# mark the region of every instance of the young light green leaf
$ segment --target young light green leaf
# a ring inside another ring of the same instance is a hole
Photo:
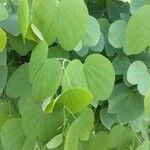
[[[3,21],[7,19],[8,17],[8,13],[6,8],[3,3],[0,2],[0,21]]]
[[[73,49],[79,42],[83,36],[86,30],[88,19],[88,12],[85,4],[84,4],[83,0],[69,1],[71,0],[60,0],[62,1],[54,0],[50,0],[52,1],[46,0],[43,4],[43,0],[37,0],[39,1],[34,1],[33,6],[32,12],[33,12],[32,16],[33,20],[33,24],[38,28],[47,42],[48,44],[52,44],[55,40],[57,38],[59,43],[64,49],[69,50]],[[69,17],[69,22],[68,20]]]
[[[141,53],[143,51],[148,47],[150,46],[150,40],[149,36],[150,28],[150,22],[148,21],[150,17],[150,6],[148,5],[146,5],[142,7],[137,11],[136,11],[134,15],[131,17],[127,26],[126,33],[126,38],[125,43],[127,48],[125,49],[125,53],[128,55]]]
[[[118,20],[114,22],[113,22],[111,26],[110,27],[109,32],[108,39],[111,45],[116,48],[121,48],[123,46],[125,38],[125,32],[127,24],[127,22],[123,20]]]
[[[5,31],[1,28],[0,29],[0,52],[3,51],[6,46],[7,38]]]
[[[42,110],[46,113],[52,113],[56,102],[56,100],[50,97],[46,98],[43,102],[42,106]]]
[[[61,145],[63,141],[63,136],[64,135],[61,134],[57,135],[46,144],[46,147],[49,149],[53,149]]]
[[[18,8],[17,12],[18,18],[19,29],[22,34],[24,41],[25,39],[25,35],[26,35],[29,23],[29,9],[28,0],[19,0],[18,3]]]
[[[71,88],[65,91],[57,98],[57,101],[60,105],[61,103],[64,104],[71,112],[75,113],[79,112],[84,109],[84,108],[90,104],[93,98],[93,97],[92,93],[88,90],[84,88]]]

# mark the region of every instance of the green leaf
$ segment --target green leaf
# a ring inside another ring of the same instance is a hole
[[[144,103],[144,108],[145,112],[148,116],[149,118],[150,116],[150,90],[148,91],[147,92],[145,96]]]
[[[19,54],[23,56],[25,56],[29,51],[34,49],[36,45],[36,43],[30,40],[27,40],[26,38],[25,44],[23,41],[21,35],[17,36],[17,37],[10,35],[9,34],[8,39],[9,37],[10,47],[14,50]]]
[[[83,141],[87,141],[89,138],[91,133],[94,126],[94,116],[93,111],[89,108],[87,108],[83,110],[80,115],[76,121],[77,123],[77,127],[76,129],[78,134],[78,138],[79,138]]]
[[[125,32],[127,24],[127,22],[123,20],[118,20],[114,22],[113,22],[109,29],[109,32],[108,39],[111,45],[116,48],[121,48],[123,46],[125,38]]]
[[[132,63],[129,68],[127,74],[127,79],[129,83],[133,84],[137,84],[138,91],[143,95],[145,95],[145,94],[150,88],[150,73],[149,75],[148,70],[145,64],[141,61],[136,61]]]
[[[26,62],[26,64],[21,65],[11,76],[8,81],[6,87],[6,92],[9,97],[16,98],[21,96],[27,89],[30,84],[29,81],[29,76],[28,78],[29,73],[28,72],[29,66]]]
[[[126,73],[131,63],[130,64],[130,59],[128,57],[124,57],[116,56],[113,60],[112,62],[115,72],[117,75],[121,75]]]
[[[125,43],[127,48],[125,49],[125,53],[128,55],[141,53],[143,51],[149,46],[150,46],[149,31],[150,33],[150,22],[148,21],[150,17],[150,6],[148,5],[146,5],[142,7],[131,17],[127,26],[126,33],[126,38]]]
[[[88,90],[84,88],[71,88],[65,91],[57,98],[57,102],[61,104],[61,103],[65,105],[71,112],[75,113],[79,112],[87,106],[89,105],[92,100],[93,97],[91,92]]]
[[[82,39],[82,42],[84,46],[89,47],[95,46],[98,42],[100,37],[100,27],[97,20],[93,17],[91,16],[89,16],[88,26],[87,27],[86,32]]]
[[[104,56],[98,54],[95,54],[88,56],[84,64],[77,60],[70,62],[66,69],[67,75],[69,80],[72,87],[84,87],[89,89],[93,94],[95,100],[105,100],[109,97],[112,92],[114,86],[115,76],[114,71],[112,65],[109,60],[104,57]],[[63,88],[64,90],[69,88],[69,84],[66,77],[66,73],[64,76],[63,83]],[[93,83],[97,83],[98,84],[93,84]],[[79,77],[80,75],[80,79]]]
[[[8,17],[8,13],[6,7],[4,6],[5,5],[0,2],[0,21],[3,21],[7,19]]]
[[[141,61],[136,61],[132,63],[129,68],[127,74],[127,78],[128,82],[134,85],[138,84],[141,80],[147,76],[148,76],[147,68],[145,64]]]
[[[127,128],[120,125],[116,125],[118,126],[113,127],[110,132],[109,135],[109,143],[110,149],[116,149],[116,148],[118,149],[122,147],[128,146],[132,146],[134,141],[134,134],[132,130],[128,127]]]
[[[88,56],[86,60],[85,59],[84,67],[84,71],[88,88],[93,94],[94,95],[94,99],[106,100],[110,95],[112,92],[114,85],[115,77],[114,70],[111,63],[108,59],[101,55],[97,54],[93,54],[93,55]],[[95,83],[97,84],[92,84]]]
[[[92,134],[89,140],[88,141],[83,143],[82,141],[81,145],[82,143],[82,148],[79,147],[79,150],[108,150],[109,148],[109,138],[107,133],[103,131],[101,131],[96,134]]]
[[[61,145],[63,141],[63,136],[64,135],[61,134],[57,135],[46,144],[46,147],[49,149],[53,149]]]
[[[38,139],[38,141],[43,144],[45,144],[48,142],[47,139],[48,138],[52,138],[58,133],[57,129],[63,124],[63,113],[61,109],[59,110],[53,111],[53,113],[49,114],[47,114],[43,113],[42,108],[41,110],[42,104],[41,102],[33,102],[29,97],[24,104],[23,110],[21,111],[22,117],[22,126],[25,134],[30,140],[39,138]]]
[[[7,41],[7,37],[5,32],[1,27],[0,29],[0,52],[3,51],[6,46]]]
[[[0,27],[2,27],[4,29],[6,29],[4,30],[11,34],[15,36],[18,36],[20,33],[18,27],[18,21],[17,14],[15,12],[10,9],[8,18],[4,21],[0,22]]]
[[[110,130],[113,125],[117,122],[117,118],[115,113],[115,115],[113,114],[108,113],[108,110],[106,108],[102,108],[104,109],[101,109],[100,114],[100,119],[102,123],[106,128]]]
[[[61,83],[63,73],[61,64],[60,63],[57,59],[52,58],[52,59],[47,58],[48,52],[48,44],[47,46],[46,42],[42,41],[33,51],[31,57],[29,65],[29,75],[30,81],[32,84],[32,98],[37,101],[46,99],[48,97],[53,96],[60,85],[60,81]]]
[[[129,88],[127,87],[123,84],[119,84],[117,85],[116,85],[112,94],[110,98],[109,99],[109,107],[108,112],[111,113],[117,113],[117,115],[119,122],[124,124],[127,123],[128,123],[136,119],[141,116],[144,110],[144,105],[143,96],[137,93],[138,92],[134,92]],[[136,111],[135,109],[136,107]]]
[[[60,0],[62,1],[54,0],[50,0],[52,1],[46,0],[43,4],[43,0],[37,0],[39,1],[34,1],[33,6],[33,12],[32,16],[34,25],[40,30],[44,38],[47,42],[48,44],[52,44],[55,40],[57,38],[59,43],[64,49],[69,50],[73,49],[79,42],[83,36],[86,30],[88,19],[88,12],[86,6],[82,0],[71,1],[69,0]]]
[[[67,132],[66,140],[65,141],[64,150],[77,150],[78,148],[78,136],[76,130],[76,126],[77,122],[73,122],[69,128]]]
[[[1,130],[1,137],[2,143],[4,147],[4,149],[8,150],[12,150],[13,147],[13,150],[22,150],[23,144],[24,146],[25,136],[23,131],[22,128],[21,120],[20,119],[14,118],[15,119],[11,119],[6,122],[3,126]]]
[[[19,0],[18,2],[18,6],[17,13],[18,19],[19,29],[22,34],[24,41],[25,39],[25,35],[26,35],[29,23],[29,9],[28,0]]]
[[[7,65],[2,65],[4,66],[0,66],[0,93],[2,93],[5,87],[7,79],[7,75],[8,71]]]

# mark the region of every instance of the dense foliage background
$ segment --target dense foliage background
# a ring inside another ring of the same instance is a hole
[[[149,49],[150,43],[150,0],[50,0],[0,0],[0,106],[0,150],[46,150],[50,149],[59,150],[150,150],[150,141],[149,137],[150,121],[150,53]]]

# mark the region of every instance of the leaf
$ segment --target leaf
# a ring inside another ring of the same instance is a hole
[[[127,71],[131,63],[130,64],[130,59],[127,57],[123,57],[117,56],[113,59],[112,63],[116,74],[119,75],[126,74]]]
[[[83,141],[87,141],[89,138],[91,133],[94,126],[94,116],[93,111],[89,108],[85,108],[81,113],[77,120],[76,119],[77,124],[77,128],[76,129],[78,134],[78,138],[79,138]]]
[[[125,32],[127,24],[127,22],[123,20],[118,20],[114,22],[113,22],[109,29],[109,32],[108,39],[111,45],[116,48],[121,48],[123,46],[125,38]]]
[[[78,0],[74,1],[66,0],[59,1],[55,0],[50,0],[52,1],[46,0],[44,4],[42,0],[37,0],[39,1],[34,1],[33,5],[32,16],[33,20],[33,24],[40,30],[45,40],[46,40],[49,45],[53,43],[57,37],[57,39],[61,46],[66,50],[70,50],[74,48],[79,42],[83,36],[86,30],[88,19],[88,12],[86,6],[82,0]],[[69,22],[68,20],[69,17]]]
[[[88,56],[83,65],[80,61],[76,60],[73,61],[67,66],[66,71],[68,75],[68,78],[72,87],[84,87],[89,89],[93,94],[95,100],[106,100],[110,95],[113,89],[115,78],[114,70],[113,69],[112,65],[109,60],[104,57],[104,56],[97,54],[95,54]],[[69,88],[69,85],[67,80],[66,79],[66,75],[64,75],[63,82],[63,88],[64,90]],[[93,84],[93,83],[97,83],[98,84]],[[80,78],[77,77],[81,76],[80,77]]]
[[[5,32],[1,27],[0,29],[0,52],[3,51],[6,46],[7,41],[7,37]]]
[[[66,140],[65,141],[64,150],[77,150],[78,148],[78,138],[76,130],[76,126],[77,122],[73,122],[71,126],[69,128],[67,132]]]
[[[145,96],[144,103],[144,110],[148,117],[150,117],[150,90],[148,91],[147,91]]]
[[[11,48],[17,52],[19,54],[23,56],[25,56],[29,51],[34,49],[36,45],[36,43],[30,40],[27,40],[27,38],[25,43],[24,43],[21,36],[20,35],[16,37],[11,35],[8,36]]]
[[[117,122],[117,118],[116,115],[108,113],[107,111],[109,111],[105,108],[103,108],[102,110],[101,108],[100,115],[100,119],[102,123],[106,128],[110,130],[113,125]]]
[[[49,149],[53,149],[61,145],[63,141],[63,136],[64,135],[61,134],[57,135],[46,144],[46,147]]]
[[[22,128],[21,124],[21,120],[17,118],[13,118],[15,119],[11,119],[6,122],[3,126],[1,130],[1,135],[2,143],[4,147],[4,149],[8,150],[12,150],[13,147],[13,150],[21,150],[23,146],[25,140],[25,136],[23,131]]]
[[[84,71],[88,88],[93,94],[94,95],[94,99],[106,100],[110,95],[112,92],[114,85],[115,77],[114,73],[114,69],[113,69],[112,65],[109,60],[104,57],[104,56],[96,54],[94,54],[89,56],[88,56],[86,60],[85,59],[84,67]],[[97,84],[92,84],[95,83]]]
[[[126,33],[126,47],[125,53],[128,55],[141,53],[143,51],[148,47],[150,46],[149,32],[150,26],[150,22],[148,21],[150,17],[150,6],[148,5],[146,5],[142,7],[137,11],[136,11],[134,15],[131,17],[127,26]]]
[[[97,45],[98,42],[100,37],[100,27],[97,20],[93,17],[91,16],[89,16],[88,26],[87,27],[86,32],[82,39],[82,41],[83,45],[87,47],[91,47]]]
[[[29,65],[29,75],[30,81],[32,84],[32,96],[33,100],[40,101],[45,99],[48,97],[53,96],[60,85],[63,73],[62,67],[60,63],[57,59],[52,58],[52,59],[47,58],[48,52],[48,45],[45,43],[47,42],[42,41],[33,51],[31,57]]]
[[[3,21],[7,19],[8,17],[8,13],[6,8],[3,3],[0,2],[0,21]]]
[[[29,23],[29,9],[28,0],[18,0],[18,6],[17,13],[18,19],[19,29],[22,34],[24,41],[25,39],[25,35],[26,35]]]
[[[118,148],[118,149],[125,146],[131,146],[133,145],[134,135],[133,131],[128,127],[127,128],[120,125],[118,125],[114,126],[110,131],[109,136],[109,143],[110,149]]]
[[[150,88],[150,73],[149,75],[148,70],[145,64],[141,61],[136,61],[132,63],[129,68],[127,74],[127,79],[129,83],[133,84],[137,84],[138,91],[143,95],[145,95],[145,94]]]
[[[82,143],[82,149],[80,149],[80,147],[79,146],[79,150],[107,150],[109,149],[109,138],[107,133],[103,131],[101,131],[96,134],[92,134],[89,140],[88,141],[83,143],[82,141],[81,145]]]
[[[92,131],[92,130],[94,123],[94,116],[93,111],[89,108],[87,108],[83,110],[77,120],[74,121],[69,128],[67,132],[66,140],[65,141],[65,145],[64,149],[67,150],[77,150],[78,146],[78,142],[80,138],[83,141],[87,141],[89,138]],[[86,127],[85,125],[86,123]]]
[[[145,64],[141,61],[136,61],[132,63],[129,68],[127,74],[127,78],[128,82],[129,82],[134,85],[137,84],[144,78],[148,75],[147,68]]]
[[[57,101],[60,105],[61,103],[64,104],[71,112],[75,113],[79,112],[87,106],[89,105],[93,97],[91,92],[88,90],[84,88],[71,88],[65,91],[59,96],[58,95]]]
[[[48,98],[46,98],[43,102],[42,106],[42,110],[46,113],[52,113],[56,102],[55,99],[54,99],[50,97]]]
[[[21,96],[26,90],[30,84],[29,81],[29,79],[28,74],[29,76],[28,70],[29,65],[27,63],[22,65],[11,75],[11,76],[8,81],[6,87],[6,92],[9,97],[16,98]]]
[[[4,30],[11,34],[15,36],[18,36],[20,33],[18,27],[18,23],[17,14],[11,10],[10,10],[8,15],[9,15],[7,19],[4,21],[0,22],[0,27],[2,27],[4,29],[6,29]]]
[[[63,113],[61,109],[59,110],[53,111],[53,113],[51,114],[47,114],[43,113],[42,108],[41,110],[42,103],[40,102],[36,102],[36,103],[31,100],[30,97],[29,97],[24,104],[23,110],[21,111],[22,117],[22,126],[25,134],[30,140],[39,138],[38,139],[38,141],[43,144],[45,144],[48,142],[47,139],[48,138],[52,138],[58,133],[57,129],[63,124]]]
[[[108,112],[113,114],[116,113],[117,113],[117,115],[119,122],[123,124],[128,123],[136,119],[141,116],[144,110],[144,107],[143,96],[137,93],[138,92],[134,92],[129,88],[127,87],[123,84],[119,84],[117,85],[116,85],[112,94],[110,98],[109,99],[109,107]],[[136,111],[135,109],[136,107]],[[129,114],[131,115],[128,115]]]
[[[7,79],[7,75],[8,71],[7,65],[2,65],[4,66],[0,66],[0,93],[2,93],[5,87]]]

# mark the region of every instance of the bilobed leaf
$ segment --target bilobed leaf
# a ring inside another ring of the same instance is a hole
[[[114,87],[115,75],[112,65],[109,60],[104,57],[104,56],[98,54],[95,54],[88,56],[84,63],[85,64],[83,64],[77,60],[72,61],[67,67],[66,70],[69,79],[72,86],[73,87],[83,87],[87,88],[93,93],[94,99],[98,100],[98,99],[102,100],[106,100],[110,95]],[[63,88],[65,89],[70,87],[69,86],[65,76],[64,74],[63,84]],[[77,77],[80,75],[80,78]],[[98,84],[93,84],[93,83],[97,83]]]
[[[46,98],[54,95],[60,84],[62,77],[63,73],[61,64],[60,63],[57,59],[52,58],[52,59],[47,58],[48,52],[48,45],[45,43],[47,42],[42,41],[33,51],[31,57],[29,65],[29,75],[30,81],[32,84],[32,98],[37,101],[46,99]]]
[[[28,78],[29,72],[28,73],[29,66],[26,62],[26,64],[21,65],[11,76],[8,81],[6,87],[6,92],[9,97],[16,98],[21,96],[27,89],[30,84],[29,81],[29,76]]]
[[[0,29],[0,52],[4,50],[5,46],[6,46],[7,38],[5,31],[1,28]]]
[[[28,0],[18,0],[18,8],[17,12],[18,18],[19,29],[22,34],[23,38],[25,38],[25,34],[26,35],[29,23],[29,9]]]
[[[111,25],[109,29],[109,33],[108,38],[111,45],[116,48],[121,48],[123,46],[125,38],[125,34],[127,23],[127,22],[123,20],[119,20],[117,21],[116,21]]]
[[[90,104],[93,98],[93,97],[92,93],[88,90],[84,88],[71,88],[65,91],[57,98],[57,102],[60,103],[64,104],[71,112],[75,113],[79,112],[84,109],[84,108]]]
[[[8,16],[8,13],[6,8],[3,3],[0,2],[0,21],[6,20]]]
[[[150,16],[150,6],[148,5],[146,5],[142,7],[137,11],[136,11],[132,17],[131,17],[127,26],[126,33],[126,38],[125,42],[127,49],[126,47],[125,53],[128,54],[128,55],[141,53],[143,51],[148,47],[150,46],[150,40],[149,36],[150,32],[150,24],[149,20]]]
[[[86,6],[83,1],[84,0],[69,1],[71,0],[60,0],[62,1],[54,0],[50,0],[52,1],[46,0],[43,4],[43,0],[37,0],[39,1],[34,1],[33,6],[33,15],[32,13],[33,21],[34,25],[40,30],[44,38],[47,42],[48,44],[52,44],[55,40],[57,38],[59,43],[64,49],[69,50],[73,49],[79,42],[83,36],[86,30],[88,19],[88,12]]]
[[[6,122],[3,126],[1,130],[1,135],[2,143],[5,149],[8,150],[12,150],[13,147],[13,150],[22,150],[25,139],[25,137],[22,127],[21,120],[18,118],[13,118],[15,119],[11,119]]]
[[[134,93],[131,89],[127,87],[123,84],[119,84],[117,85],[116,85],[110,98],[109,99],[109,107],[108,112],[113,114],[116,113],[117,113],[117,116],[120,123],[127,123],[132,121],[136,119],[141,116],[144,110],[144,105],[143,96],[136,92]],[[136,109],[136,110],[134,109],[135,107]],[[129,114],[131,115],[128,115]]]

